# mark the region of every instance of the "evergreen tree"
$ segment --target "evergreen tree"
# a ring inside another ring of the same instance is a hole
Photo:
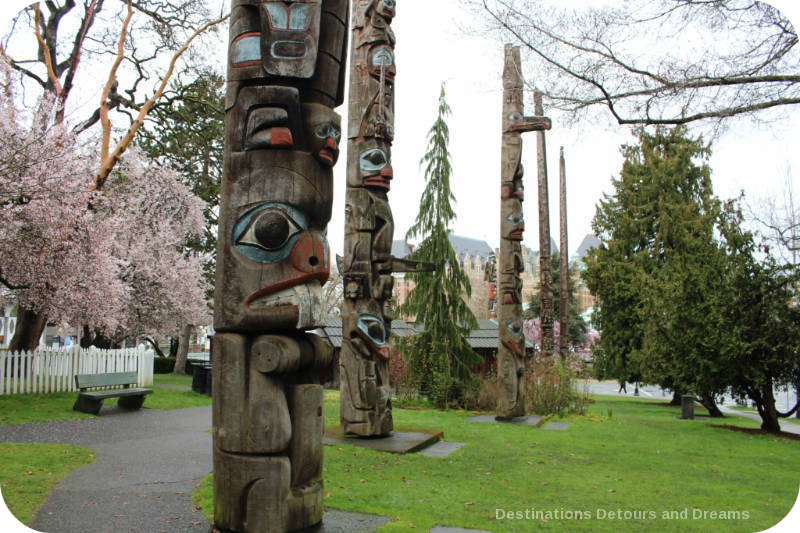
[[[725,256],[714,235],[720,212],[719,202],[713,197],[709,168],[706,162],[711,150],[701,140],[688,137],[685,127],[670,129],[660,128],[653,134],[638,130],[639,144],[623,147],[624,161],[620,179],[614,181],[615,193],[600,202],[592,227],[604,244],[590,252],[584,277],[588,286],[600,298],[600,310],[597,317],[602,333],[597,367],[599,376],[635,381],[644,379],[675,391],[697,393],[712,414],[718,414],[712,398],[725,387],[726,369],[720,355],[719,308],[711,296],[720,290],[719,270],[724,264]]]
[[[414,316],[424,330],[410,338],[404,347],[404,352],[419,386],[420,391],[441,407],[459,400],[472,380],[472,367],[481,361],[466,341],[471,330],[477,328],[477,322],[461,295],[471,296],[471,286],[467,275],[461,268],[449,239],[449,225],[456,217],[452,204],[455,200],[450,185],[452,170],[450,155],[448,151],[449,131],[446,120],[451,111],[445,99],[445,88],[442,84],[437,118],[428,135],[428,150],[420,162],[425,165],[426,186],[420,201],[420,208],[415,222],[407,232],[406,239],[423,238],[408,259],[436,264],[435,272],[412,273],[408,277],[417,284],[401,308],[401,313]]]
[[[725,333],[721,347],[730,368],[736,369],[732,376],[731,384],[734,394],[747,396],[753,401],[762,420],[761,429],[772,432],[780,432],[779,417],[789,417],[799,408],[798,404],[784,414],[776,410],[774,388],[791,382],[797,384],[800,376],[800,307],[793,303],[796,294],[794,288],[800,278],[800,274],[790,266],[780,265],[769,255],[762,260],[755,259],[760,255],[752,234],[742,230],[741,214],[734,204],[729,204],[722,230],[728,249],[729,260],[726,269],[719,273],[727,290],[719,293],[718,297],[725,309],[721,328]]]

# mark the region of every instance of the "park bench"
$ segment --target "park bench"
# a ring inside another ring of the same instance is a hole
[[[83,374],[75,375],[75,383],[80,392],[73,407],[74,410],[92,414],[98,414],[105,398],[119,397],[118,405],[122,408],[135,410],[142,406],[146,395],[152,393],[152,389],[140,388],[136,387],[137,383],[137,372],[123,372],[119,373],[93,374]]]

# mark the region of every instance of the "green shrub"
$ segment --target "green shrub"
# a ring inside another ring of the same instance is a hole
[[[172,373],[176,362],[176,357],[154,357],[154,374],[167,374]]]

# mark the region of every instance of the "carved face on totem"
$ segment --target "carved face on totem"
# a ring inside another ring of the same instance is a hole
[[[338,160],[339,152],[339,142],[341,138],[341,119],[339,115],[326,106],[318,104],[303,104],[305,129],[307,133],[309,150],[320,163],[328,167],[333,167]]]
[[[504,238],[515,241],[522,241],[524,229],[524,222],[521,202],[517,199],[511,199],[503,203],[504,210],[503,211],[505,219],[502,226],[504,230]]]
[[[500,338],[503,345],[518,357],[524,356],[524,345],[523,322],[521,317],[513,317],[506,320],[499,333]]]
[[[361,313],[358,317],[355,332],[357,336],[369,350],[370,354],[381,360],[389,360],[391,353],[387,329],[383,318],[377,314]]]
[[[358,158],[357,165],[358,173],[348,175],[348,185],[352,187],[365,187],[375,189],[379,191],[389,191],[391,181],[393,177],[393,170],[391,164],[391,152],[388,144],[378,139],[373,139],[357,143],[356,150],[352,151],[348,156]],[[347,166],[353,169],[353,164]]]
[[[388,83],[394,83],[396,72],[394,53],[391,47],[387,45],[379,45],[371,49],[369,54],[368,63],[371,75],[378,80],[383,79]]]
[[[244,305],[247,312],[259,315],[266,313],[287,314],[297,322],[298,327],[313,325],[316,321],[315,310],[320,304],[321,288],[329,276],[329,249],[323,232],[318,228],[313,228],[306,214],[293,205],[277,202],[262,202],[245,211],[235,223],[231,236],[231,241],[236,252],[250,261],[261,265],[258,287],[245,298]]]
[[[231,23],[230,65],[235,68],[243,68],[261,66],[268,75],[301,78],[310,78],[314,73],[317,57],[317,43],[319,38],[322,0],[290,0],[282,1],[260,0],[235,0],[232,10]]]
[[[375,0],[375,5],[374,9],[376,13],[385,19],[389,22],[393,19],[396,13],[396,0]]]

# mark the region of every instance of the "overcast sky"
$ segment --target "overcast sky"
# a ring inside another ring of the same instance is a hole
[[[393,25],[397,38],[397,70],[395,107],[396,135],[393,147],[394,179],[389,197],[395,220],[395,239],[402,239],[416,216],[424,183],[420,160],[426,149],[428,131],[435,119],[440,85],[444,81],[452,114],[449,120],[453,166],[452,186],[456,201],[457,219],[452,228],[457,235],[485,240],[492,248],[499,245],[499,194],[503,45],[488,37],[467,35],[462,28],[473,24],[456,0],[400,0]],[[558,152],[564,146],[568,182],[569,250],[574,251],[588,232],[598,199],[611,189],[611,178],[618,176],[622,161],[618,146],[634,141],[629,130],[609,122],[600,126],[565,128],[552,113],[553,129],[547,133],[547,153],[551,206],[551,236],[558,238]],[[715,192],[722,198],[734,197],[743,189],[751,200],[782,191],[790,167],[796,191],[800,188],[800,107],[781,109],[786,118],[761,127],[742,121],[716,141],[711,162]],[[525,134],[523,160],[528,193],[523,207],[526,221],[525,244],[538,250],[535,133]],[[343,152],[335,171],[336,193],[329,235],[332,251],[341,254],[343,239],[344,182],[346,157]],[[8,21],[26,2],[22,0],[3,0],[0,9],[0,25],[4,34]],[[794,0],[777,0],[770,2],[789,16],[797,29],[800,20],[800,5]],[[527,114],[533,114],[530,99],[526,94]],[[220,59],[225,57],[224,45],[220,45]],[[337,110],[344,115],[347,105]]]

